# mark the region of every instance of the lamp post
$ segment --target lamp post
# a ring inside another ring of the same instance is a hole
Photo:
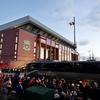
[[[74,32],[74,42],[75,50],[77,46],[76,41],[76,32],[75,21],[75,17],[73,17],[73,21],[69,23],[72,27],[73,24]]]
[[[76,44],[76,32],[75,21],[75,17],[73,17],[74,23],[74,45],[76,50],[77,45]]]
[[[75,46],[74,51],[75,49],[74,54],[74,61],[76,59],[75,52],[77,47],[76,40],[76,30],[75,23],[76,25],[75,21],[75,17],[73,17],[73,21],[69,23],[71,27],[72,26],[73,26],[74,38],[74,48]]]

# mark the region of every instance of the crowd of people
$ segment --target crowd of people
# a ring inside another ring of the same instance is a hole
[[[87,80],[83,81],[77,80],[77,81],[75,80],[71,81],[73,80],[68,80],[63,78],[43,76],[41,75],[42,76],[36,75],[31,77],[29,76],[23,76],[25,77],[20,76],[20,72],[18,70],[13,76],[11,75],[2,75],[2,77],[0,77],[0,100],[23,100],[24,96],[24,93],[27,88],[34,86],[40,86],[49,88],[54,90],[54,96],[52,97],[53,99],[54,100],[100,100],[100,99],[97,99],[97,96],[95,96],[98,94],[95,90],[98,90],[99,88],[99,86],[97,82],[95,81],[89,81]],[[95,95],[94,96],[94,91],[96,92],[96,95]],[[99,95],[98,97],[100,98]]]

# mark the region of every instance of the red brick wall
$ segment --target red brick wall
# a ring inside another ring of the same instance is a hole
[[[7,30],[0,32],[0,36],[1,36],[2,32],[3,33],[3,37],[0,37],[0,39],[0,40],[3,39],[3,42],[1,42],[2,46],[2,49],[1,60],[6,63],[10,62],[10,60],[14,60],[14,56],[15,44],[16,33],[18,33],[18,29],[11,29]]]
[[[23,65],[24,64],[28,62],[29,62],[33,61],[34,57],[33,50],[34,52],[34,41],[36,40],[36,36],[33,34],[29,32],[25,31],[21,29],[19,29],[19,38],[18,47],[17,60],[18,62],[19,60],[20,64],[19,66],[21,66],[21,64]],[[25,47],[26,45],[26,48],[30,48],[29,49],[25,49]],[[24,62],[22,63],[20,62]]]
[[[0,56],[0,64],[1,62],[4,63],[9,63],[7,64],[11,65],[11,67],[20,67],[27,63],[31,61],[33,61],[34,57],[34,53],[33,55],[34,49],[34,41],[36,40],[36,36],[33,34],[29,32],[25,31],[21,29],[14,29],[16,28],[12,29],[5,30],[1,32],[0,33],[0,41],[1,39],[1,38],[3,38],[3,42],[0,42],[1,45],[2,43],[2,52]],[[24,49],[25,45],[26,45],[26,47],[28,46],[27,44],[28,42],[29,46],[30,50],[25,50],[25,48]],[[17,44],[16,57],[17,58],[14,58],[15,54],[15,44]],[[16,37],[18,37],[18,43],[16,43]],[[2,33],[3,33],[3,37],[2,37]],[[24,42],[27,42],[26,44]]]

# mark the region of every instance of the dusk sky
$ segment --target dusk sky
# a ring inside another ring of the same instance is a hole
[[[74,16],[76,19],[76,34],[77,46],[77,50],[80,54],[80,56],[89,56],[89,51],[93,52],[96,57],[100,57],[100,0],[0,0],[0,25],[28,15],[29,15],[39,21],[43,24],[47,26],[61,35],[66,38],[73,42],[73,27],[69,25],[69,21],[70,23],[73,19]]]

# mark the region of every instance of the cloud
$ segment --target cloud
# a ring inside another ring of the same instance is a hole
[[[83,46],[85,46],[89,44],[89,41],[87,40],[83,40],[85,41],[80,41],[79,40],[78,45]]]
[[[87,15],[86,20],[87,18],[87,22],[85,22],[95,27],[100,27],[100,2],[97,3],[99,4],[97,4],[92,8],[91,12]]]
[[[62,0],[58,2],[58,0],[57,1],[57,3],[55,8],[52,12],[51,16],[54,20],[59,21],[64,21],[70,17],[71,16],[73,16],[73,4],[72,0]]]

